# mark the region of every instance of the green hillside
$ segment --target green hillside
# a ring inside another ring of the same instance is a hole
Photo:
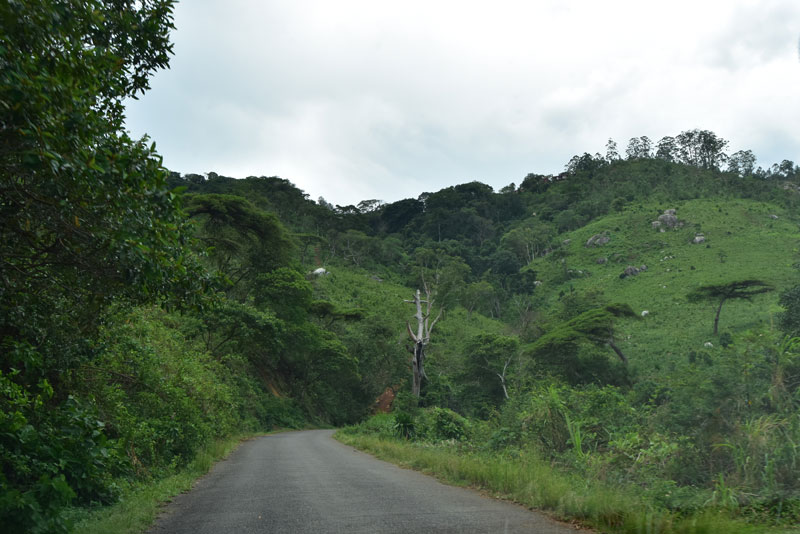
[[[348,441],[403,461],[443,470],[455,479],[495,488],[493,480],[457,472],[452,458],[439,468],[411,452],[390,452],[389,444],[376,445],[368,436],[413,436],[413,441],[462,457],[464,447],[484,457],[485,464],[530,450],[570,472],[619,489],[599,487],[573,499],[593,501],[593,492],[639,490],[636,497],[621,497],[640,509],[668,510],[643,519],[635,509],[610,511],[641,527],[642,521],[664,522],[660,532],[682,531],[687,527],[675,517],[715,510],[756,523],[792,524],[798,520],[795,474],[800,366],[795,341],[785,335],[787,313],[779,302],[797,283],[798,221],[795,213],[796,193],[783,182],[749,178],[735,180],[721,172],[656,162],[625,161],[599,167],[591,176],[580,173],[549,181],[544,190],[530,191],[525,186],[488,195],[475,183],[423,196],[425,206],[389,235],[381,221],[394,204],[369,213],[338,213],[339,221],[361,226],[361,246],[379,253],[362,257],[357,267],[363,280],[378,272],[412,289],[439,276],[446,313],[431,338],[427,376],[419,402],[401,391],[390,419],[379,416],[355,429]],[[721,309],[718,334],[711,332],[720,299],[692,301],[689,295],[699,288],[750,280],[762,281],[766,290],[750,299],[727,299]],[[397,343],[403,345],[403,327],[413,311],[398,287],[389,296],[383,286],[384,299],[352,301],[394,320]],[[571,182],[604,182],[608,199],[641,183],[659,183],[657,190],[641,189],[624,201],[602,205],[591,201],[593,184],[578,190]],[[629,529],[593,518],[592,504],[578,513],[559,504],[553,508],[563,517],[580,517],[600,528]],[[345,256],[329,258],[330,268],[348,271],[357,266]],[[682,182],[699,177],[708,181],[687,199]],[[675,228],[652,225],[667,210],[675,210]],[[598,332],[605,328],[628,361],[623,363]],[[614,302],[629,306],[636,317],[608,315]],[[382,261],[379,242],[397,246],[393,262]],[[431,199],[447,194],[452,209],[429,209]],[[735,531],[741,527],[716,518],[710,531]],[[382,281],[347,285],[356,296]],[[461,230],[471,225],[484,233],[481,239]],[[509,396],[506,400],[497,377],[502,370]],[[592,237],[609,238],[603,245],[586,246]],[[523,502],[549,507],[523,494]],[[550,208],[572,195],[559,211]],[[445,227],[447,239],[437,239]],[[628,267],[639,271],[625,276]]]
[[[530,264],[543,284],[537,290],[546,294],[545,301],[550,306],[557,306],[560,295],[571,292],[602,294],[609,302],[625,302],[638,312],[649,311],[645,320],[625,323],[622,330],[634,366],[643,370],[668,357],[683,358],[690,350],[701,350],[706,341],[718,344],[711,330],[717,303],[694,304],[687,302],[687,294],[696,287],[758,277],[775,286],[775,292],[757,297],[752,302],[732,301],[724,306],[720,323],[721,331],[736,334],[761,326],[776,330],[775,315],[781,311],[777,301],[781,292],[796,284],[797,272],[794,266],[798,251],[798,222],[792,213],[777,205],[749,200],[704,199],[661,204],[642,204],[596,220],[582,228],[562,235],[570,243],[565,246],[571,276],[565,281],[562,267],[543,257]],[[664,210],[674,208],[683,227],[661,232],[650,225]],[[611,240],[601,247],[586,247],[585,243],[595,234],[606,234]],[[647,265],[647,270],[631,277],[619,278],[626,267]],[[705,242],[700,245],[691,243],[697,233],[704,234]],[[606,263],[598,264],[598,259],[605,259]]]

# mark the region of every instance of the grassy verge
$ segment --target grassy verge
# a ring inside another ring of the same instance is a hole
[[[683,515],[651,505],[638,496],[633,488],[628,490],[609,486],[605,484],[559,471],[533,454],[523,453],[513,458],[484,454],[464,454],[444,447],[422,446],[406,442],[339,431],[334,437],[346,444],[373,454],[379,458],[433,475],[442,480],[453,484],[474,486],[495,495],[545,512],[558,519],[576,522],[603,532],[639,534],[748,534],[761,532],[784,533],[799,531],[753,526],[730,518],[722,511],[709,511],[688,515]]]
[[[75,523],[74,531],[83,534],[131,534],[144,532],[154,521],[161,507],[174,496],[190,489],[198,478],[207,473],[216,462],[228,456],[243,441],[264,433],[233,436],[212,442],[198,452],[194,459],[186,468],[171,476],[148,483],[137,484],[125,490],[120,500],[113,505],[93,510],[81,509],[74,509],[71,514],[71,518]]]

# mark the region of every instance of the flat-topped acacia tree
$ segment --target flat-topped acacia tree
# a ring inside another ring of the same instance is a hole
[[[721,310],[724,303],[730,299],[740,299],[751,300],[753,296],[773,291],[775,287],[764,281],[756,279],[747,279],[734,281],[722,284],[701,286],[689,293],[687,297],[690,302],[698,302],[706,300],[719,301],[716,312],[713,329],[713,335],[718,335],[718,326]]]

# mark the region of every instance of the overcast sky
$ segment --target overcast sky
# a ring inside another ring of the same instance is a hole
[[[150,135],[168,168],[185,174],[214,172],[231,177],[278,176],[290,180],[316,200],[321,195],[334,204],[354,204],[365,199],[398,200],[477,179],[498,189],[512,182],[519,184],[528,173],[559,173],[573,154],[604,152],[608,137],[615,139],[622,154],[630,137],[647,135],[654,141],[692,128],[708,129],[730,141],[729,152],[751,148],[765,167],[785,158],[800,162],[800,1],[796,0],[526,0],[460,1],[302,0],[185,0],[176,6],[172,67],[155,75],[150,92],[128,105],[127,125],[134,136]]]

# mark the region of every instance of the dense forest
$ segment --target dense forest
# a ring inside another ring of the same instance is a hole
[[[124,100],[146,91],[150,74],[168,64],[172,2],[107,2],[15,1],[0,6],[0,396],[0,523],[8,532],[68,532],[70,508],[112,504],[125,488],[179,471],[209,441],[243,431],[349,425],[347,433],[481,457],[518,458],[532,453],[555,469],[637,492],[649,507],[682,516],[714,509],[753,523],[785,525],[800,522],[800,280],[798,274],[800,167],[788,159],[764,169],[751,151],[727,152],[728,141],[707,130],[690,129],[654,142],[643,136],[629,140],[623,154],[610,139],[605,154],[576,154],[559,175],[529,174],[498,190],[476,181],[390,203],[371,198],[345,207],[314,199],[284,178],[169,173],[148,139],[132,140],[124,131]]]

